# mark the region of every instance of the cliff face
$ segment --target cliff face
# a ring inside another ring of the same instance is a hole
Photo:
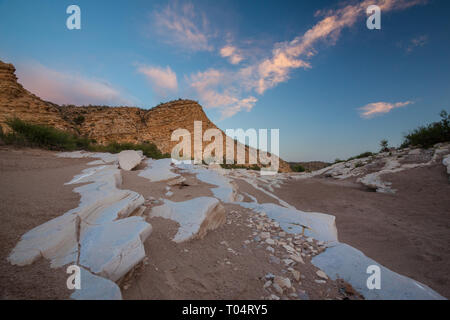
[[[202,121],[202,131],[209,129],[218,128],[207,117],[202,108],[197,102],[189,100],[179,100],[166,103],[148,110],[131,107],[101,107],[91,106],[87,107],[61,106],[43,100],[24,89],[17,81],[14,66],[0,61],[0,123],[4,131],[9,131],[4,121],[9,118],[16,117],[32,123],[49,125],[61,129],[70,131],[94,139],[98,143],[105,144],[109,142],[129,142],[138,143],[148,141],[155,143],[162,152],[169,153],[177,142],[171,142],[171,136],[173,131],[180,128],[189,130],[193,143],[194,121]],[[285,172],[291,171],[289,165],[280,159],[280,171]],[[225,133],[223,138],[225,147]]]

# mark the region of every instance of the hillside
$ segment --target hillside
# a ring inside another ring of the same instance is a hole
[[[197,102],[190,100],[179,100],[166,103],[148,110],[132,107],[116,107],[94,106],[83,107],[75,106],[61,106],[41,99],[28,91],[19,83],[15,73],[15,66],[0,61],[0,124],[5,131],[9,130],[4,122],[9,118],[16,117],[35,124],[42,124],[73,132],[92,139],[101,144],[112,142],[124,142],[141,143],[146,141],[153,142],[164,153],[170,153],[176,142],[170,142],[171,135],[174,130],[181,128],[189,130],[191,134],[191,141],[193,141],[194,121],[202,121],[202,131],[218,127],[209,120],[202,108]],[[288,164],[280,159],[280,172],[289,172],[290,168]],[[225,134],[223,133],[225,146]]]

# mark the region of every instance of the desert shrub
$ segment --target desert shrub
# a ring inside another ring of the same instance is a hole
[[[389,145],[388,140],[384,139],[382,141],[381,139],[380,146],[380,152],[385,152],[389,151]]]
[[[411,146],[420,146],[426,148],[431,147],[437,143],[446,142],[450,141],[450,115],[444,110],[440,112],[441,121],[432,123],[425,126],[421,126],[414,130],[404,136],[404,140],[401,146],[403,148]]]
[[[155,159],[169,158],[172,156],[169,154],[164,154],[159,150],[155,144],[147,142],[142,143],[138,144],[130,143],[122,143],[112,142],[105,146],[92,144],[89,148],[89,150],[94,151],[114,153],[118,153],[125,150],[141,150],[145,156]]]
[[[85,117],[81,115],[77,116],[74,120],[74,121],[76,125],[80,125],[84,123],[85,119]]]
[[[347,161],[358,159],[369,157],[374,155],[374,153],[370,152],[366,152],[362,153],[356,156],[349,158]]]
[[[295,164],[291,165],[291,170],[294,172],[305,172],[306,170],[302,165],[298,164]]]
[[[69,150],[84,149],[89,146],[89,141],[87,138],[81,137],[75,135],[49,126],[32,124],[31,124],[17,118],[6,120],[7,125],[14,131],[9,134],[5,142],[11,144],[34,146],[57,150]]]
[[[105,146],[97,144],[95,140],[69,133],[52,127],[41,125],[31,124],[17,118],[6,120],[7,125],[13,129],[11,133],[2,136],[2,140],[7,144],[11,144],[23,146],[40,147],[45,149],[71,151],[74,150],[85,150],[99,152],[103,152],[118,153],[124,150],[142,150],[144,155],[153,159],[170,158],[170,154],[164,154],[159,150],[155,144],[147,142],[139,144],[127,143],[120,143],[114,142]]]
[[[355,164],[355,168],[358,168],[363,166],[364,164],[362,162],[358,162]]]

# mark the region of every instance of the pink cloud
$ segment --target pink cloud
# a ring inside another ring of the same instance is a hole
[[[240,63],[244,58],[237,48],[231,45],[225,45],[220,51],[220,55],[225,58],[229,58],[228,59],[230,63],[235,65]]]
[[[355,25],[358,20],[366,17],[366,9],[371,5],[378,5],[383,13],[395,10],[402,10],[420,4],[425,4],[427,0],[364,0],[364,1],[347,5],[339,5],[338,9],[318,12],[315,15],[323,18],[304,33],[287,42],[276,44],[269,55],[255,63],[248,64],[236,71],[208,71],[193,75],[187,79],[202,99],[212,107],[221,106],[223,115],[232,115],[241,110],[250,110],[251,106],[247,108],[238,103],[244,101],[244,96],[253,97],[252,92],[262,95],[267,90],[275,87],[279,84],[288,81],[293,70],[300,69],[308,69],[313,68],[309,60],[317,54],[318,44],[333,45],[338,41],[342,31]],[[235,47],[228,45],[219,50],[222,57],[231,57],[237,52]],[[258,99],[254,98],[249,100],[252,107]],[[199,81],[200,75],[205,78]],[[227,113],[225,109],[231,109]]]
[[[134,99],[129,99],[123,98],[123,94],[118,90],[105,81],[97,79],[88,78],[73,72],[64,72],[52,69],[38,63],[30,63],[20,64],[17,65],[17,72],[20,83],[28,90],[45,100],[60,104],[65,104],[86,105],[90,104],[97,105],[131,105]]]
[[[140,66],[138,69],[139,72],[145,75],[148,80],[152,85],[156,92],[162,95],[165,95],[167,91],[175,91],[178,89],[178,85],[176,73],[168,66],[165,68],[150,66]]]
[[[396,108],[399,108],[404,107],[413,103],[412,101],[408,101],[404,102],[399,102],[395,103],[381,102],[371,103],[359,108],[360,112],[360,116],[363,118],[369,119],[382,114],[388,113],[392,110]]]
[[[153,14],[153,20],[157,30],[165,39],[168,42],[174,45],[193,51],[213,51],[213,46],[208,42],[211,35],[209,28],[209,23],[205,16],[197,13],[191,3],[186,3],[180,6],[177,2],[173,2],[160,11],[155,11]]]

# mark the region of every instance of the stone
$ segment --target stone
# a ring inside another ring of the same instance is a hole
[[[318,284],[324,284],[327,282],[324,280],[317,280],[316,278],[315,282]]]
[[[128,150],[127,150],[120,152],[118,155],[118,159],[120,168],[124,170],[129,171],[133,169],[140,164],[143,158],[143,156],[142,151]]]
[[[110,280],[94,275],[85,269],[80,267],[81,277],[81,289],[75,291],[70,297],[76,300],[122,300],[122,297],[120,289],[117,284]]]
[[[216,229],[226,223],[226,214],[224,208],[216,198],[208,197],[201,197],[182,202],[173,202],[169,200],[164,200],[164,204],[161,206],[153,207],[150,213],[151,217],[160,217],[178,222],[180,225],[178,231],[173,240],[178,243],[197,238],[202,239],[208,231]]]
[[[270,233],[268,232],[263,232],[260,234],[260,238],[262,239],[266,239],[270,238]]]
[[[327,280],[328,278],[328,277],[323,271],[319,270],[316,272],[317,276],[318,276],[323,279]]]
[[[270,245],[274,245],[275,243],[275,241],[273,239],[269,238],[265,240],[266,243]]]
[[[297,282],[300,281],[300,272],[294,269],[292,269],[290,270],[292,274],[294,277],[294,278]]]
[[[285,277],[277,276],[275,276],[273,282],[275,283],[273,284],[277,284],[282,288],[291,288],[292,285],[290,279]]]
[[[268,298],[271,300],[280,300],[280,298],[274,294],[270,294],[272,295]]]
[[[296,262],[300,263],[305,264],[305,263],[301,256],[297,254],[292,254],[288,257]]]
[[[263,287],[265,289],[271,286],[272,285],[272,281],[270,280],[266,282]]]
[[[272,286],[278,294],[283,295],[284,291],[282,287],[278,284],[274,282],[272,285]]]
[[[269,246],[268,247],[267,245],[266,250],[272,253],[276,252],[275,251],[273,247]]]

